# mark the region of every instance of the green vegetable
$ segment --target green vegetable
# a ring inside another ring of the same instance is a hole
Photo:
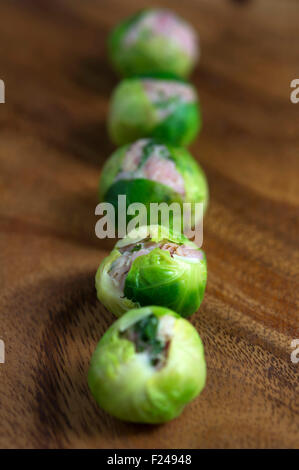
[[[126,195],[126,211],[129,205],[137,202],[145,205],[147,218],[146,223],[155,223],[150,217],[150,203],[165,203],[169,205],[176,202],[182,210],[184,203],[191,203],[190,217],[183,220],[183,211],[180,209],[181,226],[175,225],[170,226],[184,231],[196,225],[199,221],[199,216],[195,209],[195,203],[203,203],[204,212],[208,202],[208,184],[204,173],[199,165],[185,148],[163,144],[154,139],[141,139],[132,144],[126,145],[115,151],[107,161],[102,171],[99,188],[100,201],[110,202],[118,213],[118,195]],[[178,215],[170,211],[170,216],[173,217],[173,221],[177,220]],[[127,215],[127,223],[135,216]]]
[[[99,300],[113,313],[118,316],[132,308],[154,304],[173,309],[181,315],[187,317],[197,311],[203,299],[207,277],[207,267],[205,253],[183,235],[168,230],[163,226],[147,226],[130,233],[123,239],[119,241],[108,257],[103,260],[96,274],[96,287]]]
[[[182,411],[185,405],[195,398],[204,388],[206,376],[206,369],[203,345],[199,335],[193,326],[174,312],[165,308],[148,306],[143,308],[131,310],[115,322],[108,330],[100,340],[92,357],[88,377],[89,386],[92,393],[99,406],[112,415],[122,420],[128,421],[150,423],[162,423],[177,417]]]
[[[192,85],[178,80],[161,78],[156,78],[147,77],[126,79],[119,84],[114,93],[111,101],[108,122],[108,128],[111,139],[115,144],[120,145],[132,142],[142,137],[155,137],[167,143],[174,145],[188,145],[196,136],[201,126],[201,118],[195,89]]]
[[[126,76],[130,76],[138,74],[159,72],[168,73],[172,73],[182,77],[188,76],[197,61],[199,53],[197,35],[194,29],[182,19],[169,10],[161,9],[148,9],[143,10],[124,21],[115,28],[109,36],[108,46],[110,59],[116,70],[121,74]]]

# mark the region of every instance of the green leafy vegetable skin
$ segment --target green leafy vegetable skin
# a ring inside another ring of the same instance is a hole
[[[168,250],[163,250],[158,247],[149,252],[138,257],[133,261],[126,277],[123,291],[117,286],[109,274],[113,261],[122,256],[121,249],[126,246],[134,243],[138,245],[140,237],[130,234],[116,244],[115,248],[108,257],[103,260],[96,275],[96,287],[98,297],[105,307],[117,316],[121,316],[125,312],[131,308],[155,304],[172,309],[184,317],[188,317],[197,311],[203,299],[207,280],[207,264],[204,252],[182,234],[172,233],[162,226],[151,226],[147,228],[150,241],[157,242],[165,240],[190,247],[201,252],[202,259],[193,260],[180,256],[171,256]]]
[[[183,196],[170,187],[162,183],[143,178],[126,179],[114,180],[121,171],[123,161],[127,152],[130,147],[129,143],[114,152],[107,161],[102,171],[99,186],[99,197],[100,201],[110,202],[114,207],[117,214],[118,208],[118,195],[125,195],[127,207],[131,204],[136,202],[145,204],[147,210],[148,218],[147,223],[150,223],[150,203],[160,203],[165,202],[169,204],[176,202],[182,207],[184,202],[188,202],[192,204],[202,202],[204,213],[207,207],[209,196],[208,183],[204,171],[185,148],[181,147],[175,147],[164,144],[165,149],[169,155],[169,159],[173,161],[177,170],[183,178],[185,189],[185,195]],[[149,144],[156,145],[162,145],[154,139],[149,139]],[[196,222],[194,215],[194,206],[192,206],[192,216],[193,226]],[[127,222],[133,217],[127,216]],[[146,162],[146,155],[142,162]]]
[[[154,300],[157,305],[166,306],[175,310],[183,316],[187,317],[194,313],[199,307],[203,299],[207,275],[205,259],[196,263],[191,263],[184,259],[180,260],[172,258],[169,252],[156,248],[147,255],[141,256],[134,261],[126,279],[124,292],[125,297],[141,305],[148,305],[153,303]]]
[[[121,75],[126,76],[130,76],[138,74],[149,74],[157,72],[169,72],[181,77],[187,77],[191,72],[195,64],[195,62],[185,51],[180,45],[173,43],[169,38],[158,35],[141,35],[137,42],[127,47],[124,45],[124,38],[128,31],[138,23],[150,10],[143,10],[119,24],[111,33],[108,39],[108,53],[112,64],[117,72]]]
[[[117,316],[120,316],[128,310],[136,307],[136,303],[124,297],[111,278],[109,274],[109,270],[112,264],[120,255],[118,250],[114,249],[102,262],[99,267],[96,274],[95,282],[97,293],[98,298],[109,311],[113,313]]]
[[[204,387],[206,378],[206,368],[203,344],[195,328],[188,322],[172,311],[164,308],[150,306],[144,308],[131,310],[113,324],[100,340],[92,357],[88,375],[88,381],[90,389],[99,406],[112,415],[122,420],[127,421],[157,424],[168,421],[178,416],[183,410],[185,405],[198,396]],[[154,316],[159,322],[165,316],[173,318],[173,323],[170,343],[166,352],[166,359],[160,368],[151,363],[150,356],[143,352],[138,352],[134,343],[126,338],[124,333],[128,328],[132,328],[138,322],[146,322],[146,318]]]
[[[185,83],[184,85],[190,88],[194,93],[195,101],[185,102],[177,97],[175,97],[171,107],[171,112],[161,119],[159,113],[159,108],[163,107],[163,101],[156,103],[151,101],[145,90],[144,77],[123,80],[117,87],[112,97],[110,105],[108,121],[108,130],[111,140],[117,145],[121,145],[132,142],[143,137],[152,137],[175,146],[187,146],[195,139],[201,127],[201,115],[198,101],[196,99],[196,93],[193,87],[189,84]],[[150,78],[157,84],[165,82],[165,79],[156,78]],[[184,83],[177,80],[167,78],[166,83]],[[169,102],[166,101],[164,106],[169,106]]]

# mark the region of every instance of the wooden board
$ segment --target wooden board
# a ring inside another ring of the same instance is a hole
[[[113,321],[113,317],[97,302],[94,286],[94,274],[99,263],[113,245],[112,241],[100,241],[94,234],[97,187],[101,167],[113,148],[106,135],[106,115],[109,97],[118,79],[110,68],[105,55],[105,41],[110,28],[123,17],[150,3],[143,0],[103,0],[99,1],[49,0],[13,2],[2,0],[0,38],[1,76],[6,86],[6,103],[0,105],[0,274],[0,337],[5,343],[6,363],[0,365],[0,447],[199,448],[260,447],[299,447],[299,365],[291,362],[291,341],[299,336],[298,291],[298,187],[299,105],[290,103],[290,81],[298,76],[298,2],[290,0],[255,0],[244,2],[218,0],[160,1],[160,5],[172,7],[195,25],[201,34],[202,60],[192,79],[199,91],[203,110],[204,128],[192,151],[207,172],[211,193],[211,201],[204,227],[204,248],[207,254],[209,271],[206,295],[200,311],[191,318],[205,343],[208,377],[205,391],[174,422],[155,427],[122,423],[99,410],[89,393],[86,380],[89,359],[100,336]]]

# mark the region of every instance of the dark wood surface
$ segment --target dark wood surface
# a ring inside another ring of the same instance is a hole
[[[0,8],[0,39],[1,77],[6,83],[6,103],[0,105],[0,290],[0,338],[5,341],[6,363],[0,365],[0,447],[81,447],[160,448],[299,447],[299,365],[291,362],[291,340],[299,337],[298,290],[298,192],[299,106],[290,102],[290,81],[299,76],[298,51],[298,2],[294,0],[255,0],[244,2],[218,0],[160,1],[160,5],[172,7],[197,26],[201,36],[202,60],[192,78],[198,89],[203,109],[204,127],[200,137],[191,149],[206,171],[211,189],[211,200],[204,228],[204,246],[208,260],[208,285],[202,308],[191,318],[204,340],[208,370],[207,385],[202,395],[191,404],[179,418],[168,424],[154,427],[121,423],[99,410],[88,391],[86,376],[89,360],[96,343],[114,318],[96,300],[94,281],[96,267],[114,243],[98,240],[94,234],[97,187],[101,167],[113,149],[107,138],[105,124],[109,97],[118,79],[110,68],[105,55],[105,41],[110,28],[122,18],[151,2],[132,0],[66,1],[48,0],[14,2],[2,0]]]

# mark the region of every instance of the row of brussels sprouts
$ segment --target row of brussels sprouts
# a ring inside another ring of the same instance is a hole
[[[165,422],[179,415],[186,404],[200,393],[205,384],[206,370],[202,341],[194,327],[185,319],[198,309],[203,299],[207,277],[207,267],[205,253],[181,232],[185,231],[187,222],[183,221],[180,233],[160,225],[148,225],[130,233],[116,244],[110,255],[103,260],[96,274],[97,296],[106,308],[120,318],[112,325],[100,340],[91,360],[88,381],[91,391],[99,405],[114,416],[127,421],[154,423]],[[198,38],[192,27],[169,10],[151,9],[141,11],[115,28],[109,39],[110,58],[117,71],[126,77],[117,87],[111,99],[108,123],[109,134],[115,144],[122,145],[106,162],[100,179],[100,200],[112,203],[117,210],[119,195],[125,195],[127,206],[135,202],[142,202],[148,209],[151,202],[191,203],[191,207],[200,202],[206,207],[208,200],[208,185],[203,171],[184,146],[188,145],[196,136],[201,126],[201,118],[196,89],[183,79],[190,73],[198,58]],[[196,214],[191,211],[190,226],[196,225]]]

